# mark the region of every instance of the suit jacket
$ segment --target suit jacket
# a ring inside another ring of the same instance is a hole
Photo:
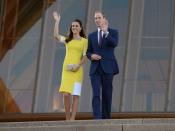
[[[119,37],[118,35],[118,31],[110,28],[108,29],[109,33],[106,38],[103,35],[102,42],[101,46],[99,46],[98,41],[98,31],[92,32],[88,37],[88,46],[87,53],[86,53],[89,60],[91,60],[91,63],[90,68],[90,75],[93,75],[100,64],[102,68],[105,73],[113,74],[117,74],[119,73],[119,69],[116,58],[115,57],[114,50],[117,45],[118,45],[118,41]],[[92,60],[91,59],[91,55],[93,54],[97,54],[101,56],[102,58],[103,59],[96,61],[98,60]]]

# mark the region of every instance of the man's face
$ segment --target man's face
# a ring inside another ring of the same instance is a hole
[[[104,20],[105,20],[103,15],[101,14],[103,13],[97,12],[96,11],[94,18],[95,18],[95,22],[98,27],[101,27],[104,22]]]

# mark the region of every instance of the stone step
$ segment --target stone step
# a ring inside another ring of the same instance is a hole
[[[160,119],[120,119],[100,120],[86,120],[66,121],[45,121],[27,122],[6,122],[0,123],[0,131],[175,131],[175,119],[173,118],[162,118]]]

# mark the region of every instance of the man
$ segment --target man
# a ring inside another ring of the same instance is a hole
[[[117,62],[114,54],[114,50],[115,48],[118,44],[118,31],[110,28],[108,28],[108,22],[102,12],[96,10],[95,15],[95,22],[98,28],[95,32],[90,33],[88,37],[88,43],[87,56],[90,61],[91,61],[90,72],[91,83],[93,92],[92,105],[94,118],[97,119],[110,119],[111,117],[112,92],[113,86],[112,87],[113,76],[119,73],[119,70]],[[102,96],[101,93],[101,89],[102,91]]]

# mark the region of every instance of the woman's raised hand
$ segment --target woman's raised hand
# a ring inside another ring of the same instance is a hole
[[[60,14],[58,14],[55,10],[53,13],[54,20],[59,22],[60,20]]]

